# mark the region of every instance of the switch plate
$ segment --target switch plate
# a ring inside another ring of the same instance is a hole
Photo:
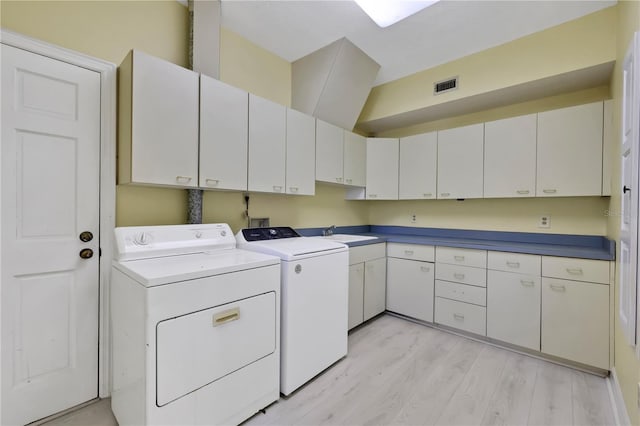
[[[539,219],[538,226],[540,228],[550,228],[550,215],[541,215]]]

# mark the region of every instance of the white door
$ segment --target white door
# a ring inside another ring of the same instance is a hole
[[[2,142],[1,146],[2,256],[1,263],[2,355],[2,425],[25,424],[97,397],[98,386],[99,197],[100,147],[100,77],[98,73],[2,44]],[[85,243],[79,239],[82,232],[90,232],[93,238]]]
[[[249,97],[248,164],[248,191],[285,193],[286,141],[286,107],[250,93]]]
[[[636,47],[637,34],[626,56],[623,67],[623,82],[621,171],[622,187],[621,202],[619,276],[620,287],[619,291],[620,303],[619,315],[622,329],[628,343],[632,346],[636,344],[636,312],[638,237],[638,140],[639,136],[638,105],[639,99],[636,75],[639,71],[637,67]]]
[[[400,139],[399,146],[399,199],[432,199],[436,197],[437,161],[437,132],[432,132],[410,136]]]
[[[483,183],[484,123],[438,131],[437,136],[437,154],[438,158],[437,167],[437,199],[474,198],[483,198]]]
[[[393,138],[367,138],[366,149],[366,199],[383,200],[398,200],[398,177],[399,155],[399,139]]]

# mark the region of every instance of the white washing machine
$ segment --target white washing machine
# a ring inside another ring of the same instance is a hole
[[[279,398],[280,260],[276,257],[238,249],[231,229],[225,224],[190,225],[116,228],[115,235],[117,248],[112,273],[111,290],[112,362],[112,409],[120,425],[219,425],[238,424]]]
[[[341,243],[315,238],[302,237],[290,227],[275,227],[273,228],[254,228],[241,230],[236,236],[238,247],[277,256],[282,260],[281,280],[281,363],[280,390],[284,395],[288,395],[338,360],[347,354],[348,311],[348,247]]]

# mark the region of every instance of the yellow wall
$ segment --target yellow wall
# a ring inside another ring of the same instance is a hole
[[[454,61],[449,62],[376,87],[371,92],[358,121],[363,122],[391,116],[524,83],[563,73],[581,69],[615,60],[616,10],[614,6],[575,20]],[[457,90],[435,97],[432,92],[433,83],[454,76],[460,76],[460,86]]]
[[[620,1],[617,7],[618,29],[617,42],[617,60],[612,81],[612,94],[614,101],[614,126],[615,139],[613,161],[613,171],[612,182],[620,182],[620,139],[622,88],[622,63],[632,37],[633,33],[640,30],[640,2],[632,1]],[[640,380],[640,362],[636,357],[633,349],[627,344],[618,322],[618,311],[619,307],[618,296],[619,275],[617,270],[616,277],[615,308],[614,314],[615,322],[615,360],[614,364],[629,416],[633,425],[640,424],[640,418],[637,406],[637,384]],[[617,241],[618,250],[617,257],[619,257],[619,239],[620,217],[613,215],[608,219],[608,236]],[[614,184],[612,193],[610,209],[614,211],[620,211],[621,190],[619,185]]]

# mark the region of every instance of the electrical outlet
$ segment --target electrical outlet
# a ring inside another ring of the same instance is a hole
[[[550,215],[541,215],[539,219],[538,226],[540,228],[550,228]]]
[[[412,223],[416,223],[417,219],[416,214],[412,214],[410,217],[411,224]]]

